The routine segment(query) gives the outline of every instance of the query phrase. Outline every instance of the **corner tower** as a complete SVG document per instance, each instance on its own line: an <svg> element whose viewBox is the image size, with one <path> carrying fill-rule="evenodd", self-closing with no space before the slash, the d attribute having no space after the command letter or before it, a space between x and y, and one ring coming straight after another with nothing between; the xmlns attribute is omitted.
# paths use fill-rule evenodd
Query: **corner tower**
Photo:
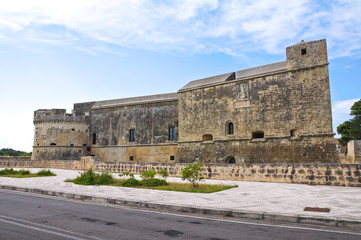
<svg viewBox="0 0 361 240"><path fill-rule="evenodd" d="M87 155L87 149L89 137L89 127L88 118L84 115L67 114L65 109L42 109L34 112L34 123L35 127L33 151L32 156L32 160L71 160L80 159L82 155Z"/></svg>

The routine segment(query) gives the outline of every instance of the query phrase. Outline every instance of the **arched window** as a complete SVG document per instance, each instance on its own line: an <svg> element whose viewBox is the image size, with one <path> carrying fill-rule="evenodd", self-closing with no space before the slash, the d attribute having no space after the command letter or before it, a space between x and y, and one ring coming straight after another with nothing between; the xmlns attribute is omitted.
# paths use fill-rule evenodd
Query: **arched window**
<svg viewBox="0 0 361 240"><path fill-rule="evenodd" d="M255 131L257 132L252 132L252 138L255 139L260 138L264 138L264 132L260 131Z"/></svg>
<svg viewBox="0 0 361 240"><path fill-rule="evenodd" d="M227 125L227 133L230 134L234 134L234 124L231 122L230 121Z"/></svg>
<svg viewBox="0 0 361 240"><path fill-rule="evenodd" d="M212 141L213 140L213 136L210 134L205 134L205 136L204 134L202 138L203 140L204 141Z"/></svg>

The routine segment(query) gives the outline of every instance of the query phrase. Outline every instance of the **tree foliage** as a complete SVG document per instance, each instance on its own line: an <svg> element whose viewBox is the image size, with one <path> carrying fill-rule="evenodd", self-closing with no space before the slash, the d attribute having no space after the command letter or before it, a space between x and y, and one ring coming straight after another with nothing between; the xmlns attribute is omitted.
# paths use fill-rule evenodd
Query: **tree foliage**
<svg viewBox="0 0 361 240"><path fill-rule="evenodd" d="M342 135L339 141L345 147L350 140L354 140L361 139L361 98L360 100L354 103L351 108L351 112L350 115L354 117L353 118L341 124L337 127L337 133Z"/></svg>
<svg viewBox="0 0 361 240"><path fill-rule="evenodd" d="M0 150L0 156L31 156L31 152L29 153L21 151L10 149L12 148L4 148Z"/></svg>
<svg viewBox="0 0 361 240"><path fill-rule="evenodd" d="M182 174L182 180L186 180L190 181L193 185L193 187L198 187L198 182L199 182L204 179L203 174L202 176L201 170L203 166L203 163L201 162L195 162L190 164L185 168L184 168L181 170Z"/></svg>

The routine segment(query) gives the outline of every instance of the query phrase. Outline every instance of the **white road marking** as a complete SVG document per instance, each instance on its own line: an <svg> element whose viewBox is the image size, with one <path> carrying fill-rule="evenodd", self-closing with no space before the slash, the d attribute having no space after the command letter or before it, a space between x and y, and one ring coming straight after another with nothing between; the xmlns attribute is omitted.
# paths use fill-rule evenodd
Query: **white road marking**
<svg viewBox="0 0 361 240"><path fill-rule="evenodd" d="M326 229L317 229L317 228L293 226L284 224L277 224L279 225L267 223L248 222L244 221L215 218L198 216L181 214L165 212L161 212L156 210L150 210L135 208L127 206L117 205L113 204L90 202L85 202L77 200L72 199L60 198L54 196L44 195L39 195L34 193L22 192L13 192L15 191L1 189L0 191L9 192L16 194L23 195L38 197L43 198L49 198L59 200L70 201L76 203L99 206L115 208L119 208L124 210L133 211L152 213L157 213L163 215L167 215L181 217L197 219L207 220L219 222L225 222L242 224L260 226L282 228L287 229L306 230L313 231L334 233L341 234L347 234L352 235L361 236L361 232L354 232L342 231ZM322 225L317 225L317 227L322 227Z"/></svg>
<svg viewBox="0 0 361 240"><path fill-rule="evenodd" d="M0 215L0 222L8 223L14 225L20 226L21 227L35 230L56 235L67 238L77 240L84 240L88 239L103 240L103 239L93 237L84 235L79 233L73 232L66 230L36 223L14 218L8 217L9 216ZM81 238L69 235L67 234L78 235L86 238ZM53 229L51 230L47 230L44 228ZM61 232L62 232L68 233L69 234L60 233ZM25 223L29 225L21 224ZM35 225L33 226L28 226L30 225ZM57 231L52 231L52 230L56 230ZM23 223L18 223L21 222ZM37 226L39 227L34 227Z"/></svg>

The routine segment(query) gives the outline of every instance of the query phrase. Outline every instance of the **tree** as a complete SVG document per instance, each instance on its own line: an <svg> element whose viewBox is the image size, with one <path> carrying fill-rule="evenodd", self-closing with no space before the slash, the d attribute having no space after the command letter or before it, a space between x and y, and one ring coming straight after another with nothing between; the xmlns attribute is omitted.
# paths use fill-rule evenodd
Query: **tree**
<svg viewBox="0 0 361 240"><path fill-rule="evenodd" d="M182 180L187 180L191 182L193 186L194 187L198 187L198 182L204 179L204 178L201 172L200 172L203 166L203 163L201 162L195 162L190 164L185 168L184 168L181 170L182 174Z"/></svg>
<svg viewBox="0 0 361 240"><path fill-rule="evenodd" d="M354 117L353 118L341 124L337 127L337 133L342 135L339 141L345 147L350 140L354 140L361 139L361 98L360 100L354 103L351 108L351 112L350 115Z"/></svg>
<svg viewBox="0 0 361 240"><path fill-rule="evenodd" d="M22 151L14 150L10 148L4 148L0 150L0 156L13 156L11 157L18 156L31 156L31 153L24 152Z"/></svg>

